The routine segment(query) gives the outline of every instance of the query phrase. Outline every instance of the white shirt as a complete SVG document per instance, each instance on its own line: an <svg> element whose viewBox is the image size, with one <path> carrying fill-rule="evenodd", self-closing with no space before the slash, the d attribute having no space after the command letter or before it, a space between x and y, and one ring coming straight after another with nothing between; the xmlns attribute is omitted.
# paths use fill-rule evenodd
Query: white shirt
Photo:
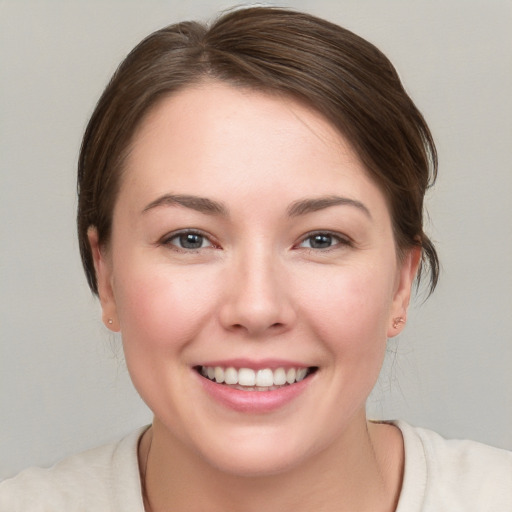
<svg viewBox="0 0 512 512"><path fill-rule="evenodd" d="M446 440L432 431L412 427L404 422L392 422L401 429L404 438L405 456L404 478L398 506L395 512L512 512L512 452L490 447L473 441ZM80 511L109 512L144 512L137 457L138 440L147 426L134 432L116 443L97 448L65 459L49 469L31 468L22 472L16 477L0 483L0 512L76 512Z"/></svg>

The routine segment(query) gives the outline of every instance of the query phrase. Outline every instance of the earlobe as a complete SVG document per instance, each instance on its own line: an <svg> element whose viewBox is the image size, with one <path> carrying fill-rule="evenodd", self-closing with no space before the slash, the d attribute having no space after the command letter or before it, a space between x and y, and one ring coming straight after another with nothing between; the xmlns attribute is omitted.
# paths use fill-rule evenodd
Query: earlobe
<svg viewBox="0 0 512 512"><path fill-rule="evenodd" d="M88 238L93 259L98 289L98 293L102 309L102 320L108 329L116 332L120 331L116 306L112 283L112 266L104 250L99 243L97 229L91 225L88 230Z"/></svg>
<svg viewBox="0 0 512 512"><path fill-rule="evenodd" d="M392 305L388 333L388 338L394 337L402 331L406 323L407 313L411 295L412 288L418 269L421 259L422 252L421 247L414 247L410 249L400 265L397 285Z"/></svg>

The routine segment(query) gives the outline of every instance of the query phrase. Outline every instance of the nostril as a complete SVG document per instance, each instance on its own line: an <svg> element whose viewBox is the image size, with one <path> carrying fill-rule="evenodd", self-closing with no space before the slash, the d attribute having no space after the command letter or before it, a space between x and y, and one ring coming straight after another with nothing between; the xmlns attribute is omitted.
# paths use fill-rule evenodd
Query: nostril
<svg viewBox="0 0 512 512"><path fill-rule="evenodd" d="M276 334L290 327L294 322L296 318L295 312L290 303L286 299L278 300L278 298L271 300L267 297L262 297L263 292L258 294L253 290L244 288L243 292L230 294L221 305L219 316L220 321L224 328L233 332L244 333L251 336L258 336L271 333Z"/></svg>

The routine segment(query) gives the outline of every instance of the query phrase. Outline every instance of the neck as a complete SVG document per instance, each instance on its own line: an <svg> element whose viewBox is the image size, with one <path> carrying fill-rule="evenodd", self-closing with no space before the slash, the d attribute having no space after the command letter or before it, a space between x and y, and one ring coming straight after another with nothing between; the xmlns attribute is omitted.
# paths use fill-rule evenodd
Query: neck
<svg viewBox="0 0 512 512"><path fill-rule="evenodd" d="M243 510L247 512L258 512L262 510L300 512L314 510L320 512L361 511L390 512L395 510L401 485L403 461L403 444L401 434L397 428L383 424L363 423L363 428L352 428L326 449L293 468L276 474L259 476L243 476L227 473L211 465L170 434L156 419L152 428L146 432L139 445L139 461L145 496L146 512L157 512L168 510L171 502L175 512L207 510L213 512L223 512L227 510Z"/></svg>

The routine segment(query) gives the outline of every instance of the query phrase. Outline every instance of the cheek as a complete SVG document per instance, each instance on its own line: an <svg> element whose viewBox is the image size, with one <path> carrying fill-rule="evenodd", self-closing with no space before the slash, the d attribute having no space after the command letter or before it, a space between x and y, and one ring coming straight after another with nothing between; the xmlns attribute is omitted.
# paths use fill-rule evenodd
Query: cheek
<svg viewBox="0 0 512 512"><path fill-rule="evenodd" d="M361 268L337 269L333 272L326 268L324 279L310 279L301 290L303 309L303 313L318 334L328 344L334 358L342 356L344 360L363 359L369 361L375 357L379 358L385 349L389 319L393 295L393 272L368 271L368 267Z"/></svg>
<svg viewBox="0 0 512 512"><path fill-rule="evenodd" d="M167 265L149 267L143 266L138 267L127 262L126 269L130 270L129 274L125 274L120 267L117 277L116 300L126 363L133 383L142 398L153 411L165 410L175 411L176 404L180 403L177 397L187 395L187 389L183 387L190 369L188 365L187 351L202 330L209 330L205 325L209 317L208 313L215 309L215 296L211 280L206 279L203 272L196 268L191 276L186 270L171 272Z"/></svg>
<svg viewBox="0 0 512 512"><path fill-rule="evenodd" d="M128 349L134 344L158 350L172 350L189 342L203 325L206 317L205 313L215 308L215 291L211 277L208 280L200 268L196 268L192 271L183 269L173 272L164 264L159 268L147 268L143 266L135 272L131 265L129 279L123 279L122 268L117 281L120 285L116 287L116 301L123 339Z"/></svg>

